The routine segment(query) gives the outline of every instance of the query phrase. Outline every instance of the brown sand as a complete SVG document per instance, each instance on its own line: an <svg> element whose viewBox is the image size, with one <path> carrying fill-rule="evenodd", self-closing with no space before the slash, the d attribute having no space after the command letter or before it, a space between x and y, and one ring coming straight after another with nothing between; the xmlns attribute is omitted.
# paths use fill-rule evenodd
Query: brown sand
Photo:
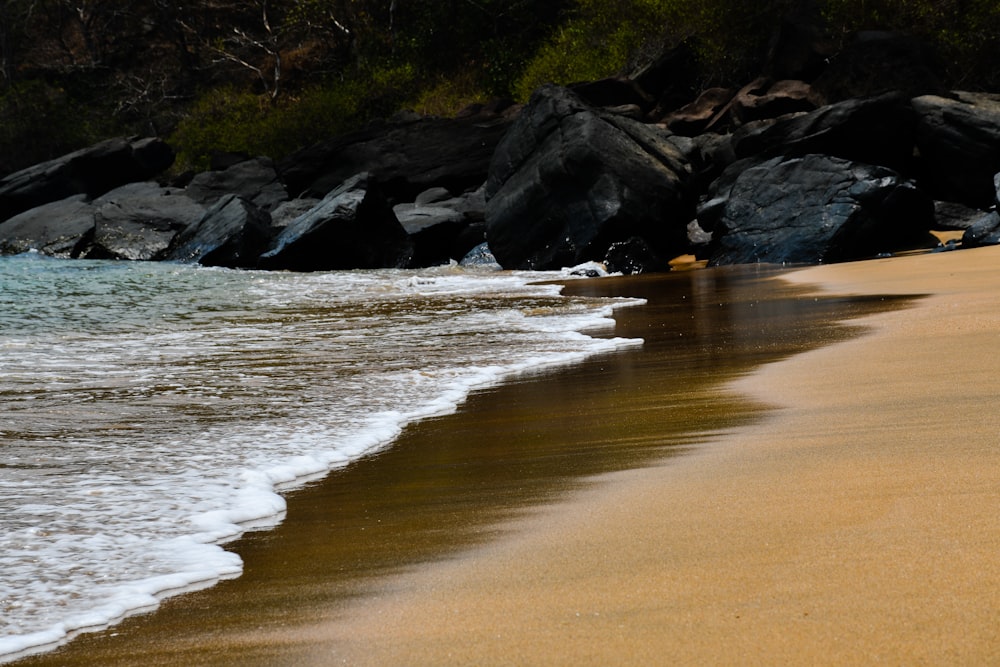
<svg viewBox="0 0 1000 667"><path fill-rule="evenodd" d="M514 537L481 547L468 556L401 577L381 595L359 602L344 619L300 629L301 638L314 644L310 664L445 665L580 664L1000 664L1000 367L1000 250L992 249L918 256L809 269L792 275L794 281L819 284L842 293L931 293L918 307L875 316L872 335L813 351L767 367L737 383L737 389L781 407L771 418L653 468L609 474L601 484L526 520Z"/></svg>

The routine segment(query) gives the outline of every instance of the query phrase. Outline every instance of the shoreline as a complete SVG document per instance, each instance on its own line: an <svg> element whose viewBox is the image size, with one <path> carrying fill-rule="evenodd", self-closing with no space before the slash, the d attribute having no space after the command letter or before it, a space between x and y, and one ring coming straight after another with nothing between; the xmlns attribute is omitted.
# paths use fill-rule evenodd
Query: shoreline
<svg viewBox="0 0 1000 667"><path fill-rule="evenodd" d="M622 282L576 281L570 289L650 290L660 297L665 279L684 286L665 307L622 311L614 336L654 335L643 352L614 354L477 394L455 415L429 420L407 430L398 446L338 476L289 495L289 517L277 530L250 535L232 547L245 558L245 575L207 590L167 600L156 613L132 618L104 632L82 636L55 652L23 659L15 664L227 664L238 654L241 664L327 664L331 661L393 663L393 646L403 650L394 656L409 663L490 662L489 653L450 658L439 651L466 646L466 639L456 636L454 647L428 631L439 653L422 653L406 631L427 627L417 624L400 633L386 629L384 604L399 611L401 602L433 604L433 587L418 586L416 600L409 598L415 583L452 568L467 574L538 533L564 538L550 518L568 513L578 519L579 504L610 489L633 488L633 477L687 469L715 447L719 433L740 432L760 416L760 406L737 399L722 385L762 364L849 336L847 327L830 325L817 334L815 325L892 306L858 299L802 299L804 289L770 284L754 276L737 279L732 271L706 271L668 278L629 279ZM520 452L502 451L492 463L467 454L469 442L488 433L495 435L493 448L517 439ZM678 359L692 364L690 385L669 388L667 372ZM744 351L739 364L722 363L722 352L735 344ZM413 452L447 441L430 465ZM544 467L541 477L511 475L497 480L497 472ZM535 581L539 597L554 592L544 579L522 578L520 573L509 581ZM688 348L657 347L684 336L703 341ZM664 422L659 413L677 409L682 411ZM573 446L552 446L568 434ZM572 414L559 414L559 406L575 406ZM485 487L455 494L452 487ZM350 497L361 489L368 489L369 498ZM542 653L525 652L526 660L541 659ZM520 585L498 589L511 596ZM448 616L447 627L465 627ZM603 563L621 557L605 552ZM598 515L587 509L584 523ZM683 327L663 332L670 322ZM526 423L538 432L524 434ZM713 302L721 294L726 306Z"/></svg>
<svg viewBox="0 0 1000 667"><path fill-rule="evenodd" d="M786 277L793 284L813 285L817 293L930 294L914 307L865 318L870 333L768 365L731 384L741 394L777 407L765 420L739 429L666 464L617 474L614 480L545 511L518 539L412 577L400 591L360 604L348 625L313 627L319 641L307 665L335 659L350 664L478 664L529 663L564 664L824 664L995 664L1000 657L1000 453L992 387L1000 367L993 349L1000 340L1000 250L984 249L804 269Z"/></svg>

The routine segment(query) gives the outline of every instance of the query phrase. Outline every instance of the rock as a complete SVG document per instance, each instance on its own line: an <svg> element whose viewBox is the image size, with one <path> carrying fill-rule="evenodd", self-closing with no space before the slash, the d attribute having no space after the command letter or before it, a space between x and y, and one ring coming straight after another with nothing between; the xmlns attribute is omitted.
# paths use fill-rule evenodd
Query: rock
<svg viewBox="0 0 1000 667"><path fill-rule="evenodd" d="M719 180L710 195L712 199L699 210L699 224L714 235L709 262L714 265L751 263L755 262L805 264L853 260L923 245L933 245L927 235L933 224L933 202L910 183L889 169L820 155L809 155L794 159L776 158L746 169L742 163L734 164Z"/></svg>
<svg viewBox="0 0 1000 667"><path fill-rule="evenodd" d="M199 263L206 266L221 266L231 268L247 268L255 266L260 255L265 250L270 238L271 219L268 214L238 195L230 194L219 199L204 215L200 220L184 229L176 236L163 256L165 260Z"/></svg>
<svg viewBox="0 0 1000 667"><path fill-rule="evenodd" d="M984 211L971 208L955 202L935 201L935 229L942 230L966 230L984 217Z"/></svg>
<svg viewBox="0 0 1000 667"><path fill-rule="evenodd" d="M413 251L410 239L397 220L384 196L380 192L369 174L363 172L347 180L331 192L310 211L290 222L272 244L271 248L260 257L259 268L307 271L371 268L402 268L408 266Z"/></svg>
<svg viewBox="0 0 1000 667"><path fill-rule="evenodd" d="M733 153L736 158L756 157L764 159L779 156L802 156L808 154L824 154L849 160L890 167L898 171L907 171L911 166L916 136L916 117L908 99L895 93L891 93L874 98L854 99L822 107L811 112L776 120L748 124L734 133L731 142Z"/></svg>
<svg viewBox="0 0 1000 667"><path fill-rule="evenodd" d="M92 146L11 174L0 180L0 220L4 220L29 209L80 194L93 198L123 184L151 178L171 165L174 158L172 150L159 139L139 139L113 138Z"/></svg>
<svg viewBox="0 0 1000 667"><path fill-rule="evenodd" d="M820 105L820 99L814 92L809 84L801 81L774 81L766 77L760 77L735 93L727 104L719 109L708 124L706 129L720 129L728 127L738 127L753 121L776 118L790 114L812 111Z"/></svg>
<svg viewBox="0 0 1000 667"><path fill-rule="evenodd" d="M345 180L362 171L370 172L372 181L378 183L386 197L395 202L412 202L417 194L432 187L444 187L453 192L461 192L478 187L486 180L490 160L494 149L511 124L505 120L420 118L381 127L374 127L304 149L281 161L278 170L289 192L298 197L321 197Z"/></svg>
<svg viewBox="0 0 1000 667"><path fill-rule="evenodd" d="M690 166L666 133L652 126L597 111L563 88L548 85L537 91L494 153L486 188L487 241L498 262L507 269L555 269L603 258L611 244L635 237L642 238L656 253L673 256L687 249L685 224L694 216L685 183L690 176Z"/></svg>
<svg viewBox="0 0 1000 667"><path fill-rule="evenodd" d="M913 104L917 117L917 143L923 167L921 183L936 198L960 202L972 207L986 209L996 203L997 191L993 181L994 175L1000 172L1000 95L969 93L962 92L951 98L936 96L924 96L913 99Z"/></svg>
<svg viewBox="0 0 1000 667"><path fill-rule="evenodd" d="M502 268L496 260L489 248L488 243L484 242L475 247L466 254L459 263L462 267L483 269L490 270L501 270Z"/></svg>
<svg viewBox="0 0 1000 667"><path fill-rule="evenodd" d="M33 250L46 255L65 258L77 258L94 233L95 222L93 205L86 201L86 195L77 195L60 201L42 205L19 214L0 224L0 254L17 254Z"/></svg>
<svg viewBox="0 0 1000 667"><path fill-rule="evenodd" d="M718 87L707 89L700 94L696 100L660 119L660 123L670 131L680 135L692 137L704 132L710 123L729 103L733 98L735 93L732 89Z"/></svg>
<svg viewBox="0 0 1000 667"><path fill-rule="evenodd" d="M279 180L273 161L269 158L259 157L235 162L221 170L203 172L194 176L186 188L186 194L196 201L206 206L211 206L226 195L236 194L264 211L270 211L289 199L284 186Z"/></svg>
<svg viewBox="0 0 1000 667"><path fill-rule="evenodd" d="M993 211L983 215L965 230L962 236L962 247L967 248L995 245L1000 244L1000 213Z"/></svg>
<svg viewBox="0 0 1000 667"><path fill-rule="evenodd" d="M95 229L93 238L85 256L90 259L111 259L148 260L159 259L169 246L177 233L201 219L206 209L179 190L161 187L152 183L138 183L119 188L94 201L95 213Z"/></svg>
<svg viewBox="0 0 1000 667"><path fill-rule="evenodd" d="M278 233L292 221L314 208L320 201L320 199L312 198L303 198L299 199L293 199L280 204L270 212L272 230L277 230Z"/></svg>
<svg viewBox="0 0 1000 667"><path fill-rule="evenodd" d="M634 237L629 240L612 244L609 248L605 258L604 265L609 273L620 273L626 275L632 275L644 273L666 271L670 268L669 263L650 249L643 239Z"/></svg>

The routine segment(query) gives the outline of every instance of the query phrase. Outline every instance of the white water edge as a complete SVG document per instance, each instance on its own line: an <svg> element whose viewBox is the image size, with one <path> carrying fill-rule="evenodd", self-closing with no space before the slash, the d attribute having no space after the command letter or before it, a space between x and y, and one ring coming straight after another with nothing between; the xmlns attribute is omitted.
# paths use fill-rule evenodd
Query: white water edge
<svg viewBox="0 0 1000 667"><path fill-rule="evenodd" d="M250 529L267 529L281 522L286 506L281 493L389 445L408 423L455 411L471 392L529 373L642 343L638 340L607 337L613 309L641 301L560 296L560 286L540 281L568 278L563 272L478 272L453 266L417 271L368 271L301 274L221 270L170 264L55 260L29 254L0 261L0 663L56 648L81 632L103 629L130 615L154 609L164 597L208 586L242 572L240 557L221 547Z"/></svg>

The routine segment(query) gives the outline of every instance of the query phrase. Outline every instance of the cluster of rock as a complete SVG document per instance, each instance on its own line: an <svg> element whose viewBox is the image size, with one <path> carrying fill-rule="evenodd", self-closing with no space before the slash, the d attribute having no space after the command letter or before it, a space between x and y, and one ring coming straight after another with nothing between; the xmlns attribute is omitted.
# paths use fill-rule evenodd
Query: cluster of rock
<svg viewBox="0 0 1000 667"><path fill-rule="evenodd" d="M300 151L277 164L268 158L221 155L211 170L174 184L155 181L172 163L173 151L158 139L115 139L0 179L0 254L34 251L59 257L180 261L240 268L311 270L428 266L455 261L494 263L510 269L552 269L596 261L623 273L665 270L673 257L691 253L714 264L835 262L939 245L931 230L961 230L963 246L1000 243L1000 95L938 91L926 75L902 77L909 84L887 92L830 99L843 81L827 72L827 82L764 77L739 90L711 89L682 104L669 70L678 64L676 52L635 77L539 89L524 108L499 104L447 119L407 116Z"/></svg>

